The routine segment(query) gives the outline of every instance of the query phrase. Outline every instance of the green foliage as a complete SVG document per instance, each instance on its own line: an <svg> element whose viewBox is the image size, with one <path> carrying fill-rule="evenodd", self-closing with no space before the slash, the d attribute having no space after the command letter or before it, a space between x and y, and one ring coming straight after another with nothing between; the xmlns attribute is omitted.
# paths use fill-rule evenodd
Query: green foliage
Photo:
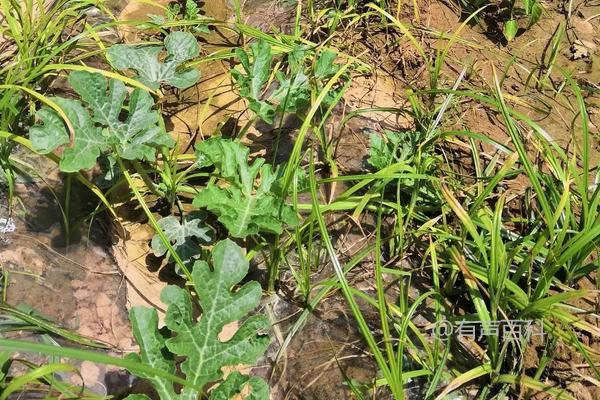
<svg viewBox="0 0 600 400"><path fill-rule="evenodd" d="M197 21L201 19L200 7L196 3L194 0L186 0L184 6L182 6L181 1L177 2L172 2L168 5L164 16L152 14L148 15L152 23L159 25L181 21ZM210 32L207 25L199 22L191 27L192 31L196 33L206 33ZM185 25L181 28L186 29Z"/></svg>
<svg viewBox="0 0 600 400"><path fill-rule="evenodd" d="M11 356L10 352L6 351L0 351L0 388L4 388L4 382L7 375L8 369L9 369L12 362Z"/></svg>
<svg viewBox="0 0 600 400"><path fill-rule="evenodd" d="M41 154L45 154L49 153L58 147L69 142L69 135L65 132L64 122L60 116L53 110L48 107L42 107L36 114L36 118L44 123L41 125L35 126L30 129L29 134L35 150ZM62 105L60 104L63 99L58 99L58 103L65 112L69 113L71 108L65 104L72 102L67 100Z"/></svg>
<svg viewBox="0 0 600 400"><path fill-rule="evenodd" d="M245 75L235 69L231 70L231 74L238 85L241 96L248 100L250 109L266 122L272 123L276 112L276 107L268 101L262 99L263 86L267 83L271 72L271 66L272 60L271 47L266 41L260 41L250 44L252 55L252 64L247 53L240 48L236 48L235 51L245 73Z"/></svg>
<svg viewBox="0 0 600 400"><path fill-rule="evenodd" d="M438 157L433 154L430 149L423 149L419 146L423 143L423 136L418 132L396 132L384 130L383 135L376 133L370 133L370 145L367 162L376 170L381 170L395 164L402 164L400 171L406 174L436 176L439 163ZM438 191L428 182L424 183L417 179L406 177L399 180L402 191L412 193L416 187L420 202L425 203L437 202L440 198Z"/></svg>
<svg viewBox="0 0 600 400"><path fill-rule="evenodd" d="M296 46L287 56L288 68L286 72L280 70L275 73L277 83L271 88L265 86L271 75L273 56L271 46L265 41L261 40L250 44L252 62L246 52L241 49L236 49L236 54L241 64L244 73L236 69L230 71L238 86L240 95L248 101L250 110L267 123L273 123L275 115L279 113L298 113L308 106L310 102L311 82L315 89L323 90L323 83L336 74L340 67L335 62L338 53L327 50L320 53L313 66L306 67L306 61L310 59L307 46L301 45ZM322 103L326 106L332 102L338 92L332 89Z"/></svg>
<svg viewBox="0 0 600 400"><path fill-rule="evenodd" d="M383 136L377 133L371 133L369 137L370 142L370 146L368 154L368 163L378 171L396 162L409 160L414 154L416 147L414 138L418 135L414 132L409 132L399 133L384 129Z"/></svg>
<svg viewBox="0 0 600 400"><path fill-rule="evenodd" d="M112 150L122 158L129 160L138 160L155 161L156 147L173 145L175 141L158 126L159 114L153 110L154 102L150 94L140 89L134 89L129 97L127 118L122 122L120 115L127 95L126 86L120 81L112 79L108 80L99 74L82 71L75 71L70 74L68 79L72 87L80 96L83 103L78 100L59 98L51 98L64 112L73 127L73 144L65 148L60 158L60 169L65 172L73 172L94 167L100 155ZM53 110L45 106L35 114L44 124L31 127L29 133L33 148L40 153L46 154L69 142L70 134L58 114Z"/></svg>
<svg viewBox="0 0 600 400"><path fill-rule="evenodd" d="M180 68L183 63L198 56L201 49L192 33L177 31L167 35L164 41L164 49L166 49L166 57L163 62L159 61L159 55L163 50L163 46L147 45L132 45L118 44L111 47L107 52L107 58L114 68L120 70L132 69L138 73L137 79L155 91L163 84L182 89L192 86L199 80L200 75L198 70L194 68Z"/></svg>
<svg viewBox="0 0 600 400"><path fill-rule="evenodd" d="M272 94L271 99L279 105L278 112L283 112L296 113L301 111L309 105L310 99L310 71L305 71L305 64L308 57L308 46L296 46L287 56L287 60L289 68L289 73L285 74L281 71L277 71L276 76L278 83L277 89ZM318 78L318 74L312 74L313 78Z"/></svg>
<svg viewBox="0 0 600 400"><path fill-rule="evenodd" d="M205 244L212 240L212 231L210 227L201 226L203 219L201 213L193 212L184 216L182 223L174 216L168 216L158 221L158 225L164 232L166 236L171 242L174 249L184 263L188 263L201 254L199 244L195 241L196 239ZM155 255L159 257L165 255L168 250L157 233L150 243Z"/></svg>
<svg viewBox="0 0 600 400"><path fill-rule="evenodd" d="M518 31L518 21L514 19L512 19L506 22L505 23L503 29L503 33L506 39L509 41L513 40L515 38Z"/></svg>
<svg viewBox="0 0 600 400"><path fill-rule="evenodd" d="M319 92L323 90L325 81L326 82L336 74L342 66L334 63L337 58L337 53L330 50L326 50L321 52L317 58L313 72L316 88ZM338 94L339 90L334 89L329 91L322 104L327 107L332 104L335 98ZM342 75L342 79L347 80L348 76Z"/></svg>
<svg viewBox="0 0 600 400"><path fill-rule="evenodd" d="M260 158L255 159L251 165L248 163L249 149L241 144L219 137L215 137L202 142L196 147L197 161L200 167L214 166L218 174L227 183L222 185L212 182L194 198L194 205L198 207L205 207L217 216L219 221L227 228L232 237L242 238L262 232L273 233L282 233L284 224L295 225L298 221L297 215L292 208L284 204L281 195L276 189L277 175L270 165L266 164L264 159Z"/></svg>
<svg viewBox="0 0 600 400"><path fill-rule="evenodd" d="M539 21L543 12L543 8L539 1L540 0L523 0L526 15L530 16L529 17L527 28L529 28L533 25Z"/></svg>
<svg viewBox="0 0 600 400"><path fill-rule="evenodd" d="M112 154L108 154L100 157L98 162L101 172L99 176L94 180L97 186L103 189L107 189L117 184L118 180L122 177L122 175L117 162L115 158Z"/></svg>
<svg viewBox="0 0 600 400"><path fill-rule="evenodd" d="M264 381L258 378L247 376L235 371L228 376L226 380L211 393L209 400L228 400L237 398L241 393L240 389L246 385L250 386L250 393L248 394L244 393L243 400L264 400L269 399L269 387Z"/></svg>
<svg viewBox="0 0 600 400"><path fill-rule="evenodd" d="M292 77L288 77L280 71L277 72L276 77L278 81L278 87L272 95L272 99L279 104L277 111L283 111L291 113L296 113L308 105L310 96L308 82L308 78L302 70L298 70Z"/></svg>
<svg viewBox="0 0 600 400"><path fill-rule="evenodd" d="M223 381L222 367L254 363L265 351L269 343L269 337L260 333L269 327L268 319L262 315L247 316L259 304L262 294L261 286L255 281L246 283L237 290L232 290L247 274L249 265L241 249L229 239L216 244L212 253L212 269L205 261L196 261L192 272L193 282L199 305L204 312L198 322L194 315L194 306L189 292L176 286L167 286L161 294L161 300L168 306L164 322L170 334L164 337L158 329L158 316L156 310L142 307L133 307L130 317L135 337L140 347L140 354L131 357L151 366L172 374L176 371L174 357L180 357L184 360L179 366L187 381L199 388L208 389L207 384L221 383L208 397L213 400L228 399L242 391L244 386L250 385L253 399L268 399L268 388L265 382L258 378L244 376L238 373L232 373ZM176 393L171 381L154 375L137 374L151 382L162 400L175 399L197 399L201 392L190 387L183 388L180 394ZM225 342L218 337L225 325L244 319L233 337ZM129 400L146 398L138 396L129 396Z"/></svg>

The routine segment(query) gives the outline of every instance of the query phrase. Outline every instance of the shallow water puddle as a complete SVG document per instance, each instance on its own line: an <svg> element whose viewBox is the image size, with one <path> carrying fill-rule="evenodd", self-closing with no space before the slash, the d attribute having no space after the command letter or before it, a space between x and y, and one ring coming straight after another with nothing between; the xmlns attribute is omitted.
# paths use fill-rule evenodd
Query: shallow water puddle
<svg viewBox="0 0 600 400"><path fill-rule="evenodd" d="M47 184L41 181L22 182L17 185L17 195L24 205L15 207L12 217L8 212L5 193L0 192L1 203L0 218L12 221L15 225L13 231L0 234L0 266L9 282L2 290L8 304L28 310L58 325L88 337L108 343L117 350L130 351L134 345L131 334L125 305L126 295L121 276L106 244L101 245L102 237L89 239L85 236L75 239L66 247L60 208L54 196L61 198L62 192L60 181L54 179ZM98 393L113 392L110 375L120 374L116 369L87 362L82 363L72 362L79 368L87 387ZM38 337L24 332L18 332L9 336L38 341ZM73 198L73 203L85 204L85 196ZM43 358L32 355L21 355L39 363ZM72 376L73 384L81 383L80 377ZM40 168L53 168L47 164ZM79 191L74 191L73 195L80 195Z"/></svg>

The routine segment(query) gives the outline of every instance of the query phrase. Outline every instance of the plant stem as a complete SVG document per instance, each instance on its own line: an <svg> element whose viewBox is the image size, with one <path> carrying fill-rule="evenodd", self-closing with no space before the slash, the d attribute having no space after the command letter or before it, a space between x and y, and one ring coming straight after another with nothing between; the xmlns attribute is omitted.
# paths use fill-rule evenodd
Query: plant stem
<svg viewBox="0 0 600 400"><path fill-rule="evenodd" d="M134 195L148 218L151 225L160 238L163 243L176 263L185 275L188 281L192 282L192 275L172 246L169 240L162 229L160 227L156 219L148 207L141 194L135 185L131 176L125 167L122 160L119 156L115 157L126 180Z"/></svg>

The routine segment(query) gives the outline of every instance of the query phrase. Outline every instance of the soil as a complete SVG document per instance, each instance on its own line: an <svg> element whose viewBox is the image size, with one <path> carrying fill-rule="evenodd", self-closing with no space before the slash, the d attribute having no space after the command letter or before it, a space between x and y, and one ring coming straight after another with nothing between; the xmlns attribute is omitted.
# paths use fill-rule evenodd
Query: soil
<svg viewBox="0 0 600 400"><path fill-rule="evenodd" d="M139 304L163 308L157 295L172 278L152 255L148 246L154 232L128 203L120 211L120 230L94 223L89 236L85 226L66 243L60 210L52 191L64 196L62 179L49 163L35 166L47 182L35 180L19 183L19 197L25 201L21 214L11 215L3 208L0 218L13 219L17 230L3 234L4 244L0 244L0 264L8 273L7 301L14 305L26 305L57 324L111 344L117 353L135 350L127 318L127 308ZM451 87L463 68L469 69L464 86L494 88L494 76L506 76L501 89L515 102L519 111L536 120L563 148L579 126L574 99L552 93L534 96L526 89L545 75L548 46L560 23L566 27L555 66L546 84L558 91L559 67L576 70L574 78L584 89L590 116L590 130L597 139L600 134L600 17L600 4L579 0L571 2L572 17L567 21L563 2L545 2L546 12L540 22L508 44L498 35L491 35L480 25L466 25L449 53L441 87ZM291 290L266 299L261 309L268 312L274 324L272 347L253 372L270 380L272 399L353 399L345 379L365 382L374 378L377 370L363 343L355 323L339 293L322 301L303 327L279 356L285 333L302 309L296 292ZM372 111L339 124L347 114L358 109L383 107L408 108L405 91L411 87L426 87L424 67L415 51L403 40L393 45L388 32L373 32L367 45L351 38L338 37L335 45L352 55L371 54L375 69L355 77L328 129L338 142L334 156L342 173L363 172L369 132L386 130L409 131L416 126L411 118ZM189 151L195 141L219 132L232 137L249 118L243 103L232 89L229 62L209 62L198 65L203 79L195 86L180 93L164 93L163 106L168 116L167 127L179 140L181 151ZM423 33L421 39L431 57L447 42L433 39L434 32L453 33L465 18L452 2L432 0L423 3L418 15L407 5L401 20L417 24ZM578 378L583 360L565 347L557 347L548 381L565 387L578 399L600 399L600 390L591 383ZM244 3L244 21L266 31L291 32L294 10L283 1L251 0ZM464 103L462 109L448 111L456 128L468 128L506 144L509 140L496 113ZM333 231L341 256L348 258L372 239L372 221L354 221L337 214L340 220ZM130 377L120 371L84 362L80 366L88 386L102 393L114 393L131 383ZM160 14L160 9L144 3L108 2L122 20L143 20L148 13ZM272 155L273 127L259 126L250 130L246 139L256 155ZM215 31L203 37L202 50L207 55L229 45L232 38L223 32ZM354 285L369 292L373 287L372 265L367 259L350 277ZM232 17L226 0L204 2L204 12L220 20ZM293 143L299 121L289 120L283 127L289 135L275 159L282 159ZM131 43L141 40L137 30L120 30L124 40ZM313 278L316 283L332 273L325 261ZM526 364L533 366L537 361L537 349L532 345ZM492 157L497 149L482 144L482 157ZM419 399L419 388L410 389L408 398ZM106 232L119 233L122 227L127 234L106 238ZM514 182L513 191L524 190L524 182ZM593 337L589 345L600 350L598 339ZM256 261L257 276L261 274L261 263ZM77 190L77 196L85 197L84 190ZM377 398L387 398L383 392Z"/></svg>
<svg viewBox="0 0 600 400"><path fill-rule="evenodd" d="M59 200L63 202L65 191L63 182L54 163L41 158L27 160L28 154L20 149L14 156L32 163L34 170L45 177L43 181L35 177L23 177L17 185L17 195L22 202L11 214L7 208L5 192L0 193L1 200L0 217L13 222L12 227L0 236L0 266L8 281L3 293L7 303L25 310L31 310L36 315L79 334L105 343L112 348L111 353L117 355L135 348L129 324L126 306L126 292L121 273L106 242L106 228L95 222L90 225L82 224L66 238ZM128 385L121 379L113 381L114 377L122 375L116 368L85 362L73 362L80 369L81 377L74 375L67 377L75 384L80 384L82 378L87 388L101 394L112 394ZM77 219L87 214L89 205L93 200L86 188L74 186L72 190L73 205L81 206L71 210L71 225L75 228ZM23 354L19 356L35 362L43 361L40 357ZM30 334L16 333L9 336L22 338Z"/></svg>

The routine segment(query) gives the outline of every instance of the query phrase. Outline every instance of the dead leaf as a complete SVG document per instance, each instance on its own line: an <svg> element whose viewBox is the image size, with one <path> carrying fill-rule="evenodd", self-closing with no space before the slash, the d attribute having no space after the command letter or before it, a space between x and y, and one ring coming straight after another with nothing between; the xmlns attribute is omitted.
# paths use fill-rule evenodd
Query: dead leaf
<svg viewBox="0 0 600 400"><path fill-rule="evenodd" d="M577 34L578 38L590 39L594 38L595 34L594 27L592 23L588 21L581 18L572 18L572 24Z"/></svg>
<svg viewBox="0 0 600 400"><path fill-rule="evenodd" d="M570 49L571 51L571 59L576 60L584 58L588 58L595 48L596 47L594 43L584 40L577 40L573 42Z"/></svg>
<svg viewBox="0 0 600 400"><path fill-rule="evenodd" d="M164 317L164 311L166 308L160 299L160 293L167 283L160 280L157 273L150 271L146 262L146 257L150 252L149 244L153 234L153 230L147 225L142 225L124 222L124 228L128 233L129 239L125 240L117 237L118 241L113 247L113 254L116 262L126 279L127 285L127 290L128 308L139 305L156 308L158 312L161 323Z"/></svg>

